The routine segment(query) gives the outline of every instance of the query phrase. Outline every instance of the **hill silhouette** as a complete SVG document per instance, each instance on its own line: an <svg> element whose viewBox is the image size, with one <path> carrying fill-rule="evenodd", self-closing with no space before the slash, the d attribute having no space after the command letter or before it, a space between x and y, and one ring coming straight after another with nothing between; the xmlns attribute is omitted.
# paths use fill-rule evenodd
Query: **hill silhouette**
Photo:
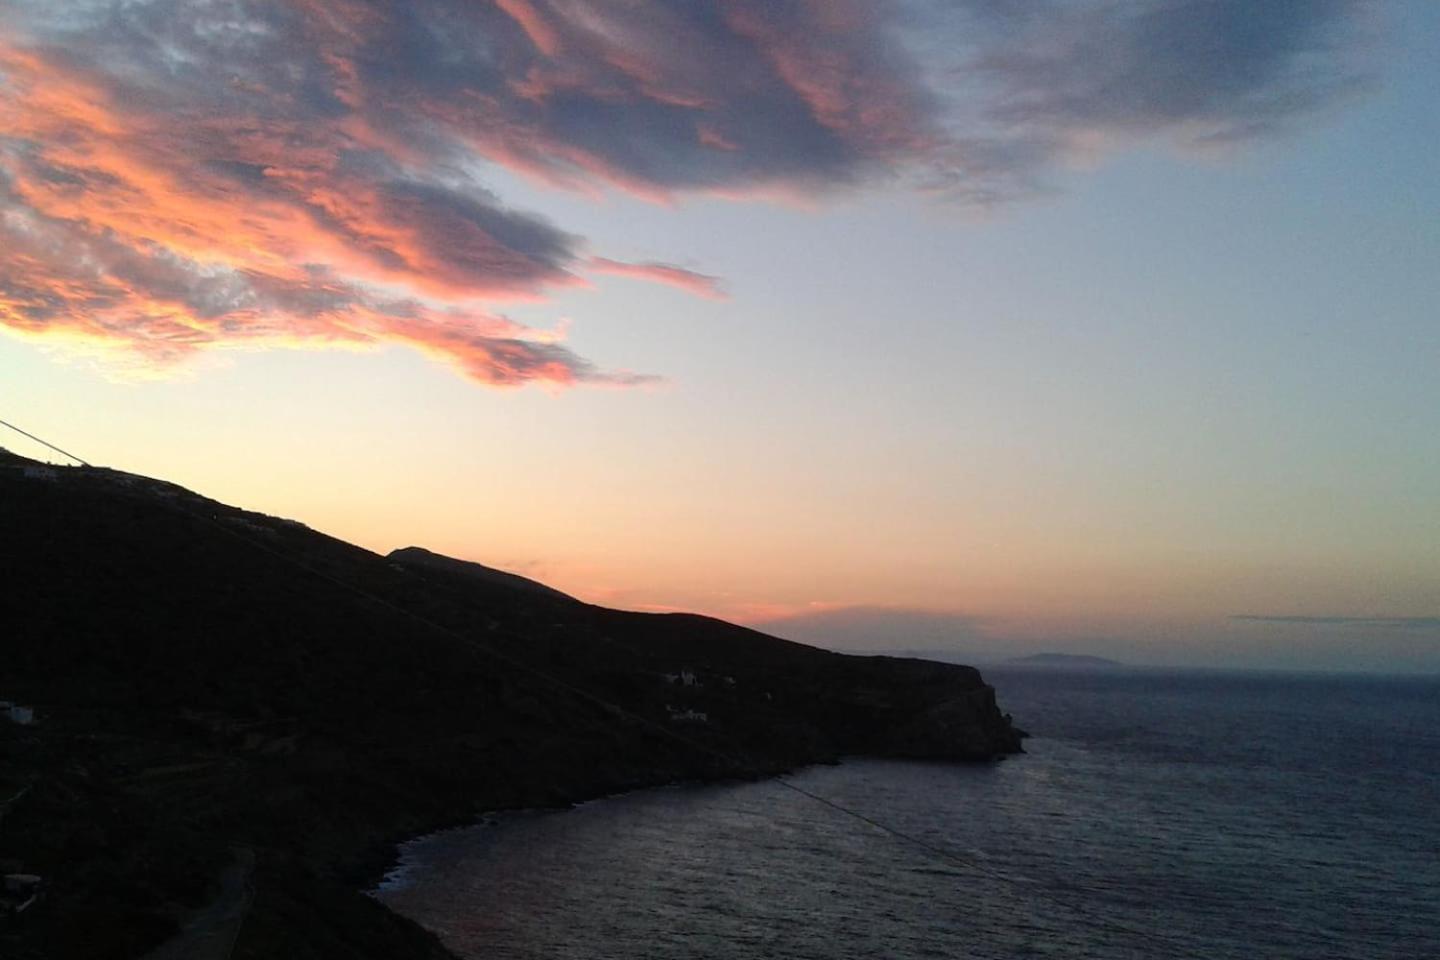
<svg viewBox="0 0 1440 960"><path fill-rule="evenodd" d="M516 593L535 593L557 600L580 602L566 594L537 581L512 573L489 567L476 562L459 560L434 553L423 548L413 546L395 550L387 555L391 561L411 568L421 573L428 572L464 580L467 587L477 596L489 589L491 597L503 602Z"/></svg>
<svg viewBox="0 0 1440 960"><path fill-rule="evenodd" d="M379 875L398 840L502 808L559 804L676 780L761 776L850 754L982 761L1019 750L1019 735L996 707L994 692L972 668L896 658L842 656L697 615L632 613L589 605L529 579L410 547L382 557L289 521L221 504L172 484L102 468L52 468L0 451L1 699L35 706L35 726L0 723L0 858L46 878L45 897L22 915L0 919L0 955L14 960L141 957L208 910L235 925L235 958L409 958L449 956L430 935L357 892ZM247 863L242 890L234 865Z"/></svg>

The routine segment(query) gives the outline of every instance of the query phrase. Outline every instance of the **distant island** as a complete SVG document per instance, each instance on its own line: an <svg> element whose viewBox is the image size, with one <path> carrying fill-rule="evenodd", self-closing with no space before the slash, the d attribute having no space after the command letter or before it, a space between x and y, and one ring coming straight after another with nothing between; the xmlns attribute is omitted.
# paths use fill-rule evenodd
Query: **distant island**
<svg viewBox="0 0 1440 960"><path fill-rule="evenodd" d="M637 613L593 606L527 578L411 547L381 556L287 520L231 507L167 482L104 468L51 466L0 451L0 528L10 565L0 657L0 870L19 893L0 895L0 956L25 960L206 956L198 940L234 944L234 960L439 960L450 956L432 935L362 894L393 860L395 842L504 808L555 806L668 782L760 777L849 755L985 761L1020 751L1020 736L975 668L915 659L839 655L698 615ZM4 913L20 909L24 922L9 924Z"/></svg>
<svg viewBox="0 0 1440 960"><path fill-rule="evenodd" d="M1070 669L1096 669L1122 667L1126 665L1122 662L1098 656L1049 652L1014 658L1003 661L1006 665L1059 667Z"/></svg>

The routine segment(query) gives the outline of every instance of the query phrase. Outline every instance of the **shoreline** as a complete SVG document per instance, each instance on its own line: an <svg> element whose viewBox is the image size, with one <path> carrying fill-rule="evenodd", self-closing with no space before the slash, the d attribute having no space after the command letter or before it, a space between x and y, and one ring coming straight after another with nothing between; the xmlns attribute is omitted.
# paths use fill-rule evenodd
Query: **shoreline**
<svg viewBox="0 0 1440 960"><path fill-rule="evenodd" d="M410 868L404 861L405 847L451 833L501 826L506 819L532 815L552 815L573 812L591 805L657 791L674 789L683 790L733 785L755 784L773 781L817 767L839 767L851 762L885 762L940 766L998 764L1009 759L1011 755L1002 754L990 760L955 760L911 758L863 754L848 754L840 757L820 759L752 777L726 776L711 778L686 778L646 784L566 802L540 805L523 805L488 809L467 822L444 825L403 838L388 845L389 856L377 879L368 882L359 892L389 909L377 895L394 877Z"/></svg>
<svg viewBox="0 0 1440 960"><path fill-rule="evenodd" d="M697 788L727 784L757 783L778 778L815 766L835 766L843 764L846 759L894 759L855 754L844 757L814 760L752 776L728 775L713 777L676 778L650 783L640 783L603 793L547 803L520 803L490 807L474 817L452 822L443 822L430 829L385 842L382 856L365 857L365 866L356 873L365 878L357 891L373 899L373 894L391 873L402 866L403 849L406 845L442 834L486 825L486 819L531 813L538 814L565 813L592 804L645 792L673 788ZM935 761L969 763L987 761Z"/></svg>

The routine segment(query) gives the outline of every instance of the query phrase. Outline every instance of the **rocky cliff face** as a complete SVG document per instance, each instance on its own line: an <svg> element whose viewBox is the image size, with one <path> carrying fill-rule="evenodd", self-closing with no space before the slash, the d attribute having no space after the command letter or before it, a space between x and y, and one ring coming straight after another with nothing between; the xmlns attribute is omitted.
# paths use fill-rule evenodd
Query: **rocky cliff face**
<svg viewBox="0 0 1440 960"><path fill-rule="evenodd" d="M171 933L188 911L205 902L239 849L254 857L253 900L235 948L235 958L443 956L433 939L354 892L382 866L392 841L503 807L556 804L673 780L758 776L851 753L983 761L1019 750L1018 736L996 706L994 693L972 668L890 658L840 656L699 616L638 614L587 605L537 584L414 550L380 557L290 522L230 508L168 484L97 469L61 469L52 476L27 476L20 458L0 458L0 549L9 577L0 607L0 698L37 705L35 727L0 724L0 799L27 784L30 790L0 818L0 855L46 877L48 896L19 922L0 920L0 954L8 958L136 957Z"/></svg>

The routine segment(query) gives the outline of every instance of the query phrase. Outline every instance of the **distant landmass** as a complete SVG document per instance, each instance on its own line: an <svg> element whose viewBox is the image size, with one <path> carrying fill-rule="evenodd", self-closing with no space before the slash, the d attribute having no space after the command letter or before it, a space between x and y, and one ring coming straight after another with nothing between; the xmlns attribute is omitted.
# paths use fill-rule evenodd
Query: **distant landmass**
<svg viewBox="0 0 1440 960"><path fill-rule="evenodd" d="M1090 655L1055 653L1041 653L1027 656L1008 659L1004 663L1008 665L1061 667L1079 669L1111 668L1125 666L1122 662L1102 657Z"/></svg>
<svg viewBox="0 0 1440 960"><path fill-rule="evenodd" d="M378 880L399 841L501 809L559 805L667 782L760 777L849 755L984 761L1020 751L1020 736L975 668L923 660L834 654L699 615L631 613L587 604L527 578L410 547L383 557L290 521L222 504L170 483L103 468L50 466L0 451L0 555L6 574L0 609L0 756L0 862L27 904L21 923L6 921L10 893L0 898L0 956L14 960L224 956L215 945L234 939L234 960L437 960L450 956L432 935L358 892Z"/></svg>

